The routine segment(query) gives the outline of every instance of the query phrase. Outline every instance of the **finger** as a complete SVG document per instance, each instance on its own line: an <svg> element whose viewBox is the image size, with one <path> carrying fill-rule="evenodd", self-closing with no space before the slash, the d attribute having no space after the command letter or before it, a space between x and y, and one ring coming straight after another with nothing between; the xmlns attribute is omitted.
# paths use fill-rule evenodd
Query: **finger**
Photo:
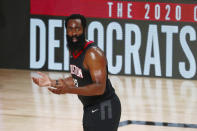
<svg viewBox="0 0 197 131"><path fill-rule="evenodd" d="M34 82L36 78L32 77L33 82Z"/></svg>
<svg viewBox="0 0 197 131"><path fill-rule="evenodd" d="M36 84L38 84L38 79L33 77L32 78L33 82Z"/></svg>
<svg viewBox="0 0 197 131"><path fill-rule="evenodd" d="M62 87L63 86L59 84L54 86L53 87L57 89Z"/></svg>
<svg viewBox="0 0 197 131"><path fill-rule="evenodd" d="M62 82L61 83L64 85L67 85L66 80L62 79L58 80Z"/></svg>
<svg viewBox="0 0 197 131"><path fill-rule="evenodd" d="M55 94L60 94L60 90L56 89L48 88L48 90Z"/></svg>
<svg viewBox="0 0 197 131"><path fill-rule="evenodd" d="M64 83L63 79L59 79L59 81L58 79L59 83L64 84Z"/></svg>
<svg viewBox="0 0 197 131"><path fill-rule="evenodd" d="M65 85L63 80L62 79L58 79L58 84L56 86L59 88L64 86Z"/></svg>
<svg viewBox="0 0 197 131"><path fill-rule="evenodd" d="M39 72L37 72L40 76L44 77L47 76L43 73Z"/></svg>

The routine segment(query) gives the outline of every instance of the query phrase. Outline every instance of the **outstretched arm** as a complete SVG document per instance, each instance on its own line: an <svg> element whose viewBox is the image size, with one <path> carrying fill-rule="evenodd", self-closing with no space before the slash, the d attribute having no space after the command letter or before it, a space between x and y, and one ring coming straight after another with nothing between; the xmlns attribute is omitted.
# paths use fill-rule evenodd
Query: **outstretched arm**
<svg viewBox="0 0 197 131"><path fill-rule="evenodd" d="M32 77L33 82L39 86L42 87L54 87L59 86L62 84L58 81L60 80L53 80L47 75L43 73L39 72L37 72L41 77L40 78ZM74 86L73 80L71 76L69 77L68 77L64 79L62 79L62 81L67 83L67 85L72 86Z"/></svg>

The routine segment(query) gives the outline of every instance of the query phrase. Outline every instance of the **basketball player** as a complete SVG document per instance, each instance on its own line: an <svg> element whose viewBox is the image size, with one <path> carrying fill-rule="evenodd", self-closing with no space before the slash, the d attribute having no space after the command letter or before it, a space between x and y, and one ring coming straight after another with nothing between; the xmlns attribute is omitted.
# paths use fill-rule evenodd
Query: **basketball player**
<svg viewBox="0 0 197 131"><path fill-rule="evenodd" d="M117 131L120 119L121 111L121 107L119 99L116 94L113 88L109 79L108 78L107 61L102 50L97 47L94 42L86 40L85 37L86 21L85 17L79 14L73 14L67 18L65 25L67 30L67 46L70 52L70 72L72 76L64 79L55 80L51 80L47 75L39 72L39 74L43 77L39 78L32 77L33 81L40 87L47 86L54 87L56 88L47 88L52 92L56 94L77 94L82 103L84 107L83 124L84 131Z"/></svg>

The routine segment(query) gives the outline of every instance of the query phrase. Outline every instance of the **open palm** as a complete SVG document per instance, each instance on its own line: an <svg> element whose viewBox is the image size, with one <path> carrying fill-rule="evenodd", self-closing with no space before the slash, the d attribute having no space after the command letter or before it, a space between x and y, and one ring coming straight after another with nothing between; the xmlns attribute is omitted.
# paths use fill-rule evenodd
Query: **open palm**
<svg viewBox="0 0 197 131"><path fill-rule="evenodd" d="M32 77L33 82L39 86L41 87L50 86L51 86L51 80L46 74L39 72L37 73L42 77L40 78Z"/></svg>

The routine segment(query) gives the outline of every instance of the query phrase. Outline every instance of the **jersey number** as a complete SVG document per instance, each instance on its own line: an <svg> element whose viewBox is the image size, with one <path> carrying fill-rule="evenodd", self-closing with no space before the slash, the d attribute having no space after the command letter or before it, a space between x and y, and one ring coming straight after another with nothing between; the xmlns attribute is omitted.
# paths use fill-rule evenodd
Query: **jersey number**
<svg viewBox="0 0 197 131"><path fill-rule="evenodd" d="M77 79L73 78L73 81L76 87L78 87L78 83Z"/></svg>

